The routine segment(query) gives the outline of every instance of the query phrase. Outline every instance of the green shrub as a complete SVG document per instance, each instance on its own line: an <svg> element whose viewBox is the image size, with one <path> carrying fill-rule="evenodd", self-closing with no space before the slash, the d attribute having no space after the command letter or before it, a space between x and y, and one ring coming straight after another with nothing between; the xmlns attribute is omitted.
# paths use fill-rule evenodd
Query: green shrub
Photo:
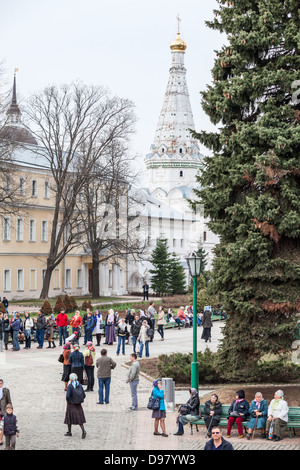
<svg viewBox="0 0 300 470"><path fill-rule="evenodd" d="M60 296L58 296L55 306L53 308L53 312L58 313L59 313L61 309L65 309L65 306Z"/></svg>
<svg viewBox="0 0 300 470"><path fill-rule="evenodd" d="M174 353L170 355L160 355L159 358L158 369L161 376L173 378L176 383L190 383L191 377L191 370L192 354ZM222 379L216 368L216 353L212 353L208 348L203 352L197 352L197 359L199 366L199 383L221 383Z"/></svg>
<svg viewBox="0 0 300 470"><path fill-rule="evenodd" d="M50 301L45 300L45 301L42 306L41 308L41 312L42 311L44 315L48 315L52 313L52 308L49 302Z"/></svg>

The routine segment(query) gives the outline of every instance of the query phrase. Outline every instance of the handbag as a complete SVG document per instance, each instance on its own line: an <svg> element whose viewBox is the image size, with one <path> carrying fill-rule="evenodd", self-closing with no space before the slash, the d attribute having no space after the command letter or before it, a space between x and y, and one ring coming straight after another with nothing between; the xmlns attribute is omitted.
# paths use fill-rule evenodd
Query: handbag
<svg viewBox="0 0 300 470"><path fill-rule="evenodd" d="M188 414L189 414L189 406L184 404L180 406L179 411L180 415L184 416Z"/></svg>
<svg viewBox="0 0 300 470"><path fill-rule="evenodd" d="M151 396L149 398L147 408L153 410L159 410L160 406L160 398L154 398L151 393Z"/></svg>
<svg viewBox="0 0 300 470"><path fill-rule="evenodd" d="M64 358L63 353L61 353L58 358L58 362L63 363L64 362Z"/></svg>
<svg viewBox="0 0 300 470"><path fill-rule="evenodd" d="M93 358L91 354L91 353L85 357L85 366L89 366L88 367L93 365Z"/></svg>

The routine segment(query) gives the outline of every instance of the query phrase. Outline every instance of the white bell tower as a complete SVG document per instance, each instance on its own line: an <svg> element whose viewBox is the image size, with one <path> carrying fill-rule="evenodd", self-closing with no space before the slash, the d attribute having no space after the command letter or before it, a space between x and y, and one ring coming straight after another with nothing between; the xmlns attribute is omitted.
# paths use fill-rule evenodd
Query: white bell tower
<svg viewBox="0 0 300 470"><path fill-rule="evenodd" d="M180 31L179 26L180 18L178 18L178 30L176 39L170 43L171 55L171 66L169 72L169 78L163 104L159 118L158 123L150 153L146 155L145 160L148 173L148 177L147 186L151 193L157 188L161 188L167 195L174 187L195 187L196 183L196 174L201 168L201 164L202 156L199 149L198 141L191 136L190 129L194 130L195 128L186 79L186 70L184 64L184 57L187 46L180 36Z"/></svg>

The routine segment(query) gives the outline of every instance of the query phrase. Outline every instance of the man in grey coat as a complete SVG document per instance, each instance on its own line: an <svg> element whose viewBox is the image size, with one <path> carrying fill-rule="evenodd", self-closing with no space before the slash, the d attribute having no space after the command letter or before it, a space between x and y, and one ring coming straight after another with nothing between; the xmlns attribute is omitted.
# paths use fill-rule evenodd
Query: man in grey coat
<svg viewBox="0 0 300 470"><path fill-rule="evenodd" d="M109 403L110 388L111 378L111 370L115 368L117 364L111 358L107 356L107 350L102 348L101 353L101 357L97 359L96 363L97 371L98 384L99 390L98 388L99 402L96 404L102 404L105 400L105 404ZM103 390L105 387L105 397L103 402Z"/></svg>
<svg viewBox="0 0 300 470"><path fill-rule="evenodd" d="M129 383L131 392L132 400L132 404L130 408L128 409L136 411L138 410L137 388L139 381L140 365L137 359L137 354L135 353L130 354L131 365L128 372L127 377L126 383Z"/></svg>

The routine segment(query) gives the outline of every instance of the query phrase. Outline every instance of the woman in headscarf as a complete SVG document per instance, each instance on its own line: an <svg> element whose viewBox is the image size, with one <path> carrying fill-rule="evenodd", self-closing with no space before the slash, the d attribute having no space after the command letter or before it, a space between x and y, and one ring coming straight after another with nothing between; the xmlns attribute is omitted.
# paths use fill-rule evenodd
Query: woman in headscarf
<svg viewBox="0 0 300 470"><path fill-rule="evenodd" d="M190 397L186 404L179 408L179 414L177 418L178 430L174 435L184 435L184 425L191 422L195 421L200 418L199 410L200 404L199 396L198 395L198 391L194 388L189 388ZM180 414L183 413L185 414Z"/></svg>
<svg viewBox="0 0 300 470"><path fill-rule="evenodd" d="M48 342L48 344L47 348L51 348L51 347L55 348L56 346L54 340L54 332L55 318L53 314L52 314L47 318L46 323L47 328L46 331L46 338Z"/></svg>
<svg viewBox="0 0 300 470"><path fill-rule="evenodd" d="M274 399L270 403L268 409L268 415L266 423L266 429L267 439L272 439L278 441L283 438L283 433L284 429L287 424L288 420L288 412L289 410L287 402L284 399L284 395L282 390L278 390L274 395ZM271 428L271 433L269 432Z"/></svg>
<svg viewBox="0 0 300 470"><path fill-rule="evenodd" d="M206 309L203 314L202 319L202 323L203 331L201 337L201 339L204 339L206 343L207 341L211 342L211 329L213 325L212 320L212 313L210 310Z"/></svg>
<svg viewBox="0 0 300 470"><path fill-rule="evenodd" d="M249 412L250 418L247 424L248 431L247 435L247 439L250 439L254 429L260 430L261 435L262 439L266 437L265 433L266 421L268 412L268 408L267 401L263 397L261 392L256 392L254 400L252 400L250 405Z"/></svg>
<svg viewBox="0 0 300 470"><path fill-rule="evenodd" d="M12 404L9 388L4 387L4 380L2 379L0 379L0 421L2 418L6 413L6 407L8 404Z"/></svg>
<svg viewBox="0 0 300 470"><path fill-rule="evenodd" d="M96 346L100 346L101 340L101 336L103 333L103 319L100 310L96 310L94 314L94 323L93 336L96 336L96 340L97 342Z"/></svg>
<svg viewBox="0 0 300 470"><path fill-rule="evenodd" d="M86 345L86 349L83 354L84 357L85 369L87 377L87 387L85 391L93 391L94 385L94 371L95 361L94 363L95 357L95 348L92 342L88 341Z"/></svg>
<svg viewBox="0 0 300 470"><path fill-rule="evenodd" d="M204 420L206 424L207 430L207 436L211 438L211 430L214 426L218 426L219 422L220 422L222 410L222 406L221 401L220 403L218 397L214 392L211 396L210 400L206 401L204 407Z"/></svg>
<svg viewBox="0 0 300 470"><path fill-rule="evenodd" d="M115 319L114 310L112 309L111 308L108 312L108 314L106 324L107 328L106 333L106 344L111 345L116 341L115 324Z"/></svg>
<svg viewBox="0 0 300 470"><path fill-rule="evenodd" d="M84 423L86 422L84 412L81 403L77 403L76 397L79 393L81 396L83 401L85 397L85 393L83 389L81 384L78 382L78 378L76 374L72 373L69 378L70 378L70 383L68 386L66 396L67 405L64 423L68 426L68 430L65 436L72 436L71 429L72 425L79 425L82 431L82 438L86 438L86 432L84 428Z"/></svg>
<svg viewBox="0 0 300 470"><path fill-rule="evenodd" d="M228 412L229 414L228 418L227 437L230 437L231 431L232 426L235 421L238 428L238 438L244 438L243 427L242 422L247 420L249 412L249 403L245 398L245 394L244 390L238 390L235 395L235 399L229 408Z"/></svg>
<svg viewBox="0 0 300 470"><path fill-rule="evenodd" d="M125 318L121 318L118 323L117 325L117 329L118 343L116 354L119 356L121 347L122 347L122 354L125 355L125 343L128 332L127 328L127 324L125 322Z"/></svg>
<svg viewBox="0 0 300 470"><path fill-rule="evenodd" d="M168 437L168 434L166 434L165 423L166 414L165 399L164 401L165 395L164 391L162 388L162 381L163 380L160 379L153 381L153 386L152 395L154 399L159 397L160 401L160 405L159 410L153 410L152 413L152 418L154 418L154 435L160 435L164 437ZM159 433L158 429L159 425L159 423L162 431L162 433Z"/></svg>
<svg viewBox="0 0 300 470"><path fill-rule="evenodd" d="M63 390L67 391L67 389L70 373L71 375L71 362L70 364L69 359L71 352L71 345L70 343L66 343L63 347L63 359L64 357L63 366L63 370L62 379L61 379L65 384L65 389Z"/></svg>

